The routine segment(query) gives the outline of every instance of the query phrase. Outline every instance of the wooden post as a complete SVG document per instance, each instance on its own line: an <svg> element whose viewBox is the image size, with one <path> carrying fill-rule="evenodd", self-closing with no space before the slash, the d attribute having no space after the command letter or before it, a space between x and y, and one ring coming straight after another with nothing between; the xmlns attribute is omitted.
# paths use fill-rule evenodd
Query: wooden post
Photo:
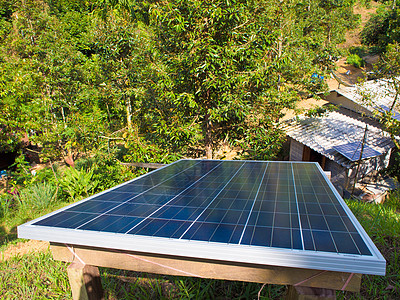
<svg viewBox="0 0 400 300"><path fill-rule="evenodd" d="M79 262L73 262L68 266L67 270L72 292L73 300L104 300L104 295L100 278L100 274L98 268L93 266L83 264Z"/></svg>
<svg viewBox="0 0 400 300"><path fill-rule="evenodd" d="M359 171L361 164L364 147L366 139L367 131L367 125L366 125L362 142L361 147L360 155L358 161L358 163L355 176L352 190L351 195L352 196L353 196L355 188L357 181L357 179Z"/></svg>
<svg viewBox="0 0 400 300"><path fill-rule="evenodd" d="M330 289L318 288L314 288L302 286L289 286L289 288L286 297L287 300L332 300L336 299L336 295L335 290Z"/></svg>

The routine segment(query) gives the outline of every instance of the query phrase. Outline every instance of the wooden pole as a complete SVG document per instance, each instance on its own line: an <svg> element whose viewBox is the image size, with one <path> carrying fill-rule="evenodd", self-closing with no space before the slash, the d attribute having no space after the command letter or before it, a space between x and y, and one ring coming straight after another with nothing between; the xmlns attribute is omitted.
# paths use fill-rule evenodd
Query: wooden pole
<svg viewBox="0 0 400 300"><path fill-rule="evenodd" d="M352 190L351 195L352 197L355 189L355 186L356 184L359 171L362 159L363 152L366 138L367 130L367 125L366 125L362 142L360 154L358 161L358 163L355 176Z"/></svg>
<svg viewBox="0 0 400 300"><path fill-rule="evenodd" d="M286 300L332 300L336 299L336 291L331 289L315 288L300 286L289 286L288 291L286 295Z"/></svg>
<svg viewBox="0 0 400 300"><path fill-rule="evenodd" d="M167 164L155 163L142 163L138 162L126 163L121 162L120 164L126 166L141 167L143 168L156 169L160 168L166 165Z"/></svg>
<svg viewBox="0 0 400 300"><path fill-rule="evenodd" d="M103 289L101 283L100 274L98 268L90 265L85 265L79 262L73 262L68 266L67 270L72 292L73 300L104 300L104 294Z"/></svg>

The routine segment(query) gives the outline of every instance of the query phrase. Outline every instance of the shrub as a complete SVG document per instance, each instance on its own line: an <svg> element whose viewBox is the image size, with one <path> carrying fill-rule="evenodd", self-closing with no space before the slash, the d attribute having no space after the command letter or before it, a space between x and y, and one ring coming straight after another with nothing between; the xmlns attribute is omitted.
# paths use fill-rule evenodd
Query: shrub
<svg viewBox="0 0 400 300"><path fill-rule="evenodd" d="M364 62L362 58L361 58L356 54L350 54L347 58L347 59L346 63L354 66L355 67L359 68L364 66Z"/></svg>
<svg viewBox="0 0 400 300"><path fill-rule="evenodd" d="M93 180L93 169L84 170L86 169L79 170L72 167L70 167L65 170L63 175L59 181L61 187L74 201L82 197L80 196L88 196L93 193L96 188L98 184L98 180Z"/></svg>
<svg viewBox="0 0 400 300"><path fill-rule="evenodd" d="M85 170L89 169L93 171L92 180L97 182L96 188L93 192L98 192L115 186L119 184L129 180L143 173L143 172L129 168L120 164L119 160L116 159L114 154L97 153L95 156L82 159L76 161L76 170Z"/></svg>

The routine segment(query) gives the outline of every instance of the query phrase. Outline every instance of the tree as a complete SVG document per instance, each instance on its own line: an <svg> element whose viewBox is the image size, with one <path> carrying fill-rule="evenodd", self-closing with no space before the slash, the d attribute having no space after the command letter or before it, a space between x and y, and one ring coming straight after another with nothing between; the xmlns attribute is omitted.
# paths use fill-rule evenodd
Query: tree
<svg viewBox="0 0 400 300"><path fill-rule="evenodd" d="M366 24L361 33L363 43L367 45L373 45L378 47L382 53L384 52L387 45L396 42L400 42L400 9L394 6L390 7L390 5L381 5L375 14L371 16L371 17Z"/></svg>
<svg viewBox="0 0 400 300"><path fill-rule="evenodd" d="M153 128L160 133L168 135L178 143L182 138L194 142L199 141L204 147L207 158L212 158L213 148L223 139L229 138L238 141L253 128L264 128L262 136L274 135L273 122L278 120L280 110L290 102L291 93L275 91L279 80L273 69L278 65L270 62L283 56L274 50L279 33L273 26L267 11L271 7L269 3L246 1L183 1L156 2L151 7L150 23L154 29L157 42L156 46L164 63L160 70L156 88L158 97L155 104L159 109L159 115L151 118Z"/></svg>
<svg viewBox="0 0 400 300"><path fill-rule="evenodd" d="M382 56L379 62L375 67L376 73L381 79L383 79L386 85L383 90L385 91L383 96L387 96L394 100L393 101L388 110L382 109L377 109L376 113L385 131L389 133L394 144L399 151L400 149L400 144L398 138L400 135L400 121L393 116L400 111L400 46L399 42L387 45L386 52ZM374 105L373 95L366 93L365 96L366 100L370 102Z"/></svg>
<svg viewBox="0 0 400 300"><path fill-rule="evenodd" d="M4 38L1 45L0 60L2 73L1 80L3 90L0 103L3 113L0 124L14 133L29 134L31 140L39 143L50 156L61 156L64 151L82 151L89 145L96 147L97 134L101 129L103 115L101 111L96 109L96 92L93 88L97 83L92 81L93 61L84 52L90 42L90 37L85 36L90 26L90 15L82 15L77 11L70 11L61 18L44 1L23 1L17 5L11 19L12 25L11 29ZM80 23L79 29L72 28L70 23ZM87 114L91 114L91 120L86 119Z"/></svg>

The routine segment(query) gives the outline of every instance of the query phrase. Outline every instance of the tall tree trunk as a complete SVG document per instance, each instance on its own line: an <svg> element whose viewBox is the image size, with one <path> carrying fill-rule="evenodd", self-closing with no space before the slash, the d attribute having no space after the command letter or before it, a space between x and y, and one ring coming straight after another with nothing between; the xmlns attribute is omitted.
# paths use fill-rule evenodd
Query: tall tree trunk
<svg viewBox="0 0 400 300"><path fill-rule="evenodd" d="M328 23L326 31L327 33L327 37L326 46L329 46L331 43L331 30L332 32L331 27L331 25L329 24Z"/></svg>
<svg viewBox="0 0 400 300"><path fill-rule="evenodd" d="M212 159L212 125L210 120L209 119L209 115L208 112L205 116L204 123L204 138L206 157L208 159Z"/></svg>
<svg viewBox="0 0 400 300"><path fill-rule="evenodd" d="M127 119L127 123L128 131L131 131L132 129L132 107L130 99L130 97L126 97L126 109Z"/></svg>

